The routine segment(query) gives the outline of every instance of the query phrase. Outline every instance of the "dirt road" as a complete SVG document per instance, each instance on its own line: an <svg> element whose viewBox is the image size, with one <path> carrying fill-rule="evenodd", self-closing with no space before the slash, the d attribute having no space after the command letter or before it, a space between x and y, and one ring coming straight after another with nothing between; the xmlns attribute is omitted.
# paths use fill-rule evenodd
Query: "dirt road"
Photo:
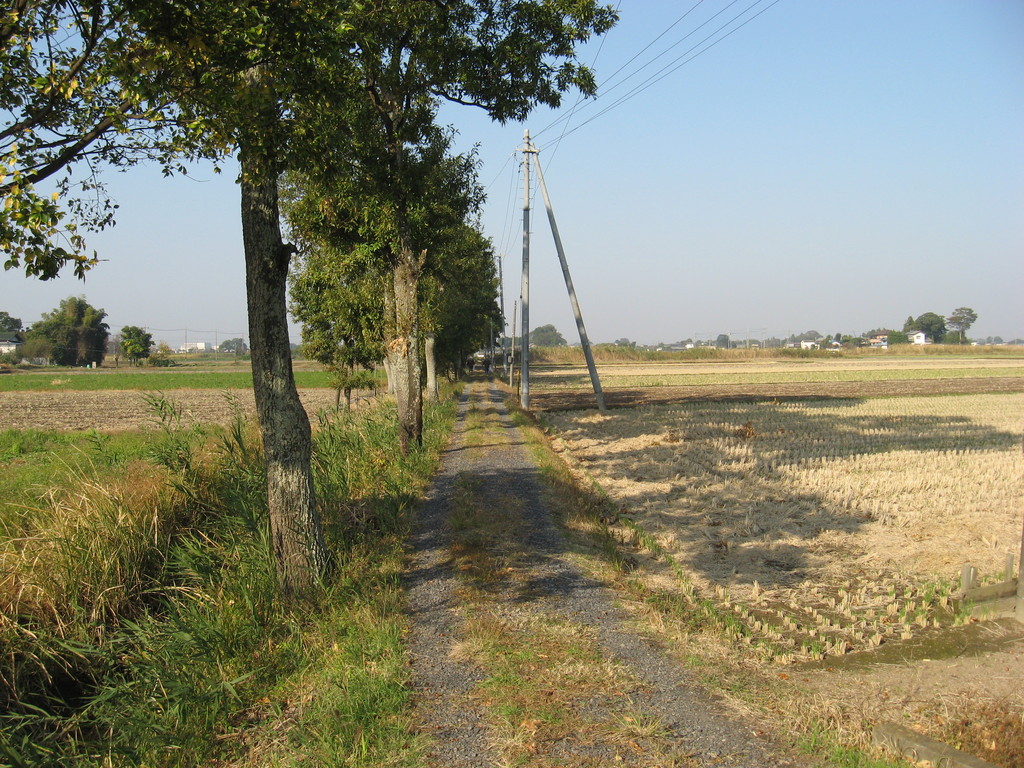
<svg viewBox="0 0 1024 768"><path fill-rule="evenodd" d="M415 697L420 728L432 736L431 760L436 766L532 765L623 766L782 766L796 763L788 751L765 736L763 725L750 720L697 682L653 642L629 631L627 615L603 586L580 571L547 510L543 480L518 428L512 425L498 391L478 382L463 400L456 432L419 523L408 598L413 624L411 636Z"/></svg>

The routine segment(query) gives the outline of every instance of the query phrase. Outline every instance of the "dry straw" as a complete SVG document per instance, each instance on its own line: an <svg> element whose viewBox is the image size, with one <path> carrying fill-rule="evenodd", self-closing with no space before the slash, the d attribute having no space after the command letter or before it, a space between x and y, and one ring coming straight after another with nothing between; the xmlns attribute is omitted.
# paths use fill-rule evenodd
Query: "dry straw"
<svg viewBox="0 0 1024 768"><path fill-rule="evenodd" d="M982 573L1000 577L1008 551L1017 547L1021 528L1022 467L1020 423L1024 394L782 403L693 403L615 411L555 413L547 417L578 467L596 479L641 528L680 566L692 583L737 618L782 661L836 654L911 637L925 629L957 621L948 598L962 562L968 558Z"/></svg>

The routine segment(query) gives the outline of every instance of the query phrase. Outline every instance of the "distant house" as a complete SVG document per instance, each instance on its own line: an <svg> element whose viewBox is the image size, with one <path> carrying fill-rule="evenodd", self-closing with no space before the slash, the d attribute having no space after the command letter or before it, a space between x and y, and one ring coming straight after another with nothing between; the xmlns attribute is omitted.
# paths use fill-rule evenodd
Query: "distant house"
<svg viewBox="0 0 1024 768"><path fill-rule="evenodd" d="M888 334L883 334L881 335L876 335L869 340L867 345L871 348L888 348Z"/></svg>
<svg viewBox="0 0 1024 768"><path fill-rule="evenodd" d="M930 343L927 338L926 334L922 331L916 331L908 333L908 339L911 344L922 345Z"/></svg>
<svg viewBox="0 0 1024 768"><path fill-rule="evenodd" d="M0 333L0 354L5 354L13 352L17 352L23 343L23 340L19 334L15 333Z"/></svg>
<svg viewBox="0 0 1024 768"><path fill-rule="evenodd" d="M808 350L819 349L820 345L818 341L808 340L801 340L800 345L801 349Z"/></svg>
<svg viewBox="0 0 1024 768"><path fill-rule="evenodd" d="M186 342L178 348L179 353L198 352L202 352L211 351L212 347L208 342Z"/></svg>

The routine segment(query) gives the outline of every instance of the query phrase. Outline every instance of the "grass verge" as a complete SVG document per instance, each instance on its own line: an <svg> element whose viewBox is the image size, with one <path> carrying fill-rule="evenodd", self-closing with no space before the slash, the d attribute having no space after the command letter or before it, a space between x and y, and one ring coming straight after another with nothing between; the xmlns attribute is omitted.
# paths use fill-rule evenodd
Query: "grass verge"
<svg viewBox="0 0 1024 768"><path fill-rule="evenodd" d="M432 472L455 411L449 401L426 409L426 447L404 460L395 459L396 424L392 407L324 418L316 431L315 477L337 570L314 601L290 606L278 601L266 538L263 463L256 429L239 418L229 429L201 429L183 424L180 411L168 402L163 405L164 429L136 446L101 437L102 451L46 434L5 435L3 466L23 501L2 511L5 536L0 551L0 765L345 765L350 766L417 765L419 749L407 721L401 578L407 514ZM124 464L78 461L68 481L63 475L44 484L46 468L70 463L85 450L129 457Z"/></svg>

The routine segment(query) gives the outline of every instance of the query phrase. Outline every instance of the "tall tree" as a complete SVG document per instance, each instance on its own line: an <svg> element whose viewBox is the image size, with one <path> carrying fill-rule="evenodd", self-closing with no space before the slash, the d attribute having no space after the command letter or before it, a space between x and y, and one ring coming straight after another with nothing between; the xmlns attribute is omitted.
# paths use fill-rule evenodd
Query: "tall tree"
<svg viewBox="0 0 1024 768"><path fill-rule="evenodd" d="M20 331L22 328L22 322L20 318L13 317L8 313L4 311L0 311L0 332L14 333Z"/></svg>
<svg viewBox="0 0 1024 768"><path fill-rule="evenodd" d="M435 341L434 355L438 372L458 373L469 353L487 345L492 331L503 327L498 301L498 278L493 248L489 240L472 224L466 223L450 232L450 240L438 247L437 258L432 260L425 275L423 297L424 329ZM436 382L432 385L428 377L428 394L436 396ZM428 367L432 363L427 355Z"/></svg>
<svg viewBox="0 0 1024 768"><path fill-rule="evenodd" d="M291 293L293 313L303 324L303 341L310 354L331 368L372 364L383 357L387 324L394 318L384 310L392 283L393 248L397 236L390 200L352 186L344 175L321 177L294 177L290 185L286 212L291 232L300 241L301 268L293 272ZM431 391L431 340L443 359L476 343L482 331L486 338L488 318L497 322L497 283L490 243L470 222L482 197L477 183L472 158L422 154L416 157L417 172L431 180L412 220L415 237L430 256L424 260L424 290L416 298L422 314L427 367L427 388Z"/></svg>
<svg viewBox="0 0 1024 768"><path fill-rule="evenodd" d="M303 351L306 357L316 360L330 371L339 395L345 392L347 408L350 404L351 390L366 382L364 374L383 358L383 289L385 277L375 259L368 257L365 246L356 246L348 251L304 239L299 260L294 267L290 291L292 314L302 326Z"/></svg>
<svg viewBox="0 0 1024 768"><path fill-rule="evenodd" d="M269 520L280 585L285 593L304 593L322 576L328 560L312 483L310 426L295 387L288 338L286 284L292 249L282 240L277 179L284 170L323 164L323 136L353 152L361 143L368 109L377 122L366 140L384 148L382 164L368 169L385 188L400 175L409 145L417 143L425 106L440 97L485 108L499 121L522 117L537 103L557 105L562 91L574 85L586 93L594 88L591 72L574 62L575 45L612 26L614 13L590 0L505 1L459 0L448 3L399 0L382 5L326 0L284 4L273 0L255 0L242 4L220 0L96 0L95 7L104 10L104 45L85 45L83 61L96 62L95 88L110 101L96 120L90 109L100 98L58 100L63 123L47 100L55 88L40 84L39 94L26 94L40 106L21 115L18 99L0 103L13 117L8 126L13 136L23 127L78 137L1 189L17 214L0 220L0 243L9 255L5 267L24 265L32 273L51 278L69 261L82 273L90 264L72 222L27 185L100 146L92 136L127 136L127 120L138 118L141 125L174 127L170 146L150 145L150 154L237 152L241 168L242 221L254 387L267 464ZM36 75L50 71L33 59L32 46L24 44L17 10L36 4L22 3L0 23L0 75L6 84L39 81ZM408 353L416 336L415 304L408 301L422 255L403 234L395 274L395 306L412 318L393 339L392 350ZM68 54L60 82L63 96L86 92L74 73L79 56ZM70 23L93 8L70 6L70 0L45 0L37 5L71 14ZM404 212L397 228L404 233L412 198L405 184L394 187ZM60 20L44 24L43 40L53 43L64 26ZM112 161L137 157L113 144L100 153ZM8 157L23 150L12 142L4 146ZM63 248L61 235L70 235L72 248ZM163 105L169 105L171 120L164 120ZM116 96L127 102L119 112Z"/></svg>
<svg viewBox="0 0 1024 768"><path fill-rule="evenodd" d="M534 329L529 336L530 343L539 346L567 346L566 340L553 324L548 324Z"/></svg>
<svg viewBox="0 0 1024 768"><path fill-rule="evenodd" d="M43 338L50 344L51 358L54 363L69 366L101 363L105 355L109 326L104 321L106 314L104 310L93 307L82 297L72 297L62 300L55 310L43 314L42 318L29 329L29 338Z"/></svg>
<svg viewBox="0 0 1024 768"><path fill-rule="evenodd" d="M964 344L964 334L974 323L977 319L977 313L972 309L968 307L960 307L956 309L947 317L946 322L950 329L957 332L959 336L959 343Z"/></svg>
<svg viewBox="0 0 1024 768"><path fill-rule="evenodd" d="M391 248L391 284L387 293L387 349L396 383L402 451L421 440L422 402L418 348L420 339L419 286L430 253L427 244L417 238L415 217L427 191L424 158L436 151L439 141L433 113L439 98L481 108L499 122L524 118L537 104L558 105L564 91L574 87L586 95L594 92L593 74L575 60L575 46L613 26L616 13L592 0L548 0L541 2L495 2L476 0L436 3L408 0L391 4L388 12L370 11L353 20L354 69L344 71L338 85L347 93L357 91L362 98L348 102L344 129L324 151L332 160L323 166L333 169L354 165L348 176L362 180L369 193L387 201L396 237ZM324 120L335 120L331 114L320 112Z"/></svg>
<svg viewBox="0 0 1024 768"><path fill-rule="evenodd" d="M944 317L932 312L928 312L921 315L914 320L914 330L918 330L924 332L927 338L936 343L941 343L946 333L946 322Z"/></svg>
<svg viewBox="0 0 1024 768"><path fill-rule="evenodd" d="M152 334L139 327L135 326L126 326L121 329L121 351L128 359L132 365L138 365L139 361L149 357L153 342Z"/></svg>
<svg viewBox="0 0 1024 768"><path fill-rule="evenodd" d="M156 48L169 75L166 91L175 97L180 109L200 123L214 140L238 151L245 276L254 391L266 462L270 537L282 592L291 595L306 594L325 574L329 560L314 491L311 469L312 440L309 419L298 396L292 369L287 317L287 276L293 248L284 242L280 222L278 179L284 171L317 162L308 145L309 129L296 115L313 111L312 104L324 105L323 83L347 65L352 41L347 36L350 3L322 0L285 4L268 0L240 4L218 0L129 0L132 16Z"/></svg>

